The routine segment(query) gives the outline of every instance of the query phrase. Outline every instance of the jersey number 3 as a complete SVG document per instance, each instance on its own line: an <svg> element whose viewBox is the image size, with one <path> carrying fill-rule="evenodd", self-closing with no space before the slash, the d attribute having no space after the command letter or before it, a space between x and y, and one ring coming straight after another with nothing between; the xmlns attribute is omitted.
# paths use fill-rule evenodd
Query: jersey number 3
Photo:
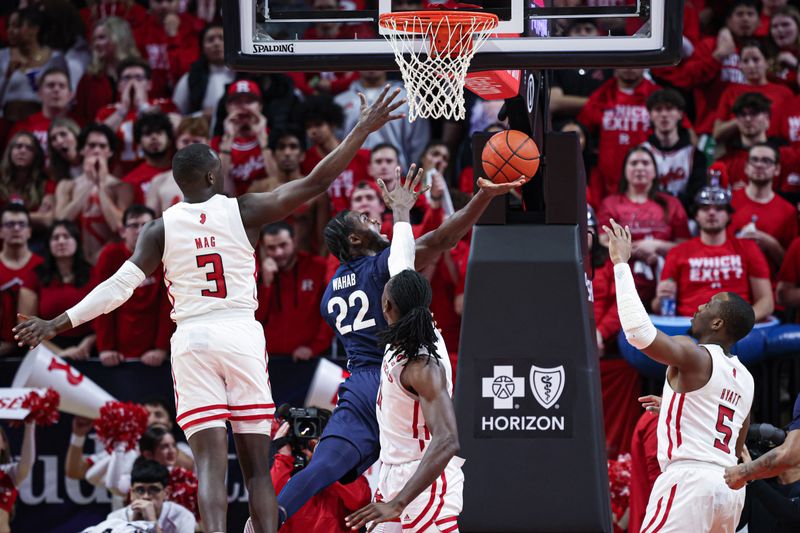
<svg viewBox="0 0 800 533"><path fill-rule="evenodd" d="M726 420L732 423L734 416L734 410L728 407L719 405L718 416L716 424L716 431L722 434L722 438L715 438L714 447L726 453L730 453L730 445L733 435L733 429L726 424Z"/></svg>
<svg viewBox="0 0 800 533"><path fill-rule="evenodd" d="M340 334L344 335L354 331L362 330L376 325L375 320L371 318L367 320L364 320L369 308L369 301L366 293L360 289L351 293L347 302L341 297L333 297L328 302L327 309L328 313L333 313L335 308L338 309L336 319L336 327ZM352 325L343 325L342 323L346 317L350 307L354 307L359 304L359 309Z"/></svg>
<svg viewBox="0 0 800 533"><path fill-rule="evenodd" d="M219 298L226 298L227 294L227 289L224 274L224 270L221 257L218 253L212 253L196 256L196 262L198 268L203 268L210 264L213 268L206 272L206 280L215 283L215 290L204 289L200 291L202 296Z"/></svg>

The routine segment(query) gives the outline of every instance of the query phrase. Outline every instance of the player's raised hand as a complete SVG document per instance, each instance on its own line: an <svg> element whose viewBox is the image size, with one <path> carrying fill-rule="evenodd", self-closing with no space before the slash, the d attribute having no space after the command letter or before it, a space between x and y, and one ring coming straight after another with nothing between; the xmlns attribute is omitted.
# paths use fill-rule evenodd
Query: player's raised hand
<svg viewBox="0 0 800 533"><path fill-rule="evenodd" d="M406 98L396 100L402 89L397 88L389 94L391 86L387 84L373 103L369 106L364 93L358 93L361 101L361 108L359 121L356 127L363 127L369 132L377 131L379 129L389 121L399 119L404 117L405 113L392 113L406 102Z"/></svg>
<svg viewBox="0 0 800 533"><path fill-rule="evenodd" d="M39 345L42 341L49 340L56 336L57 331L52 321L44 320L37 317L28 317L19 313L18 316L23 321L12 329L15 339L20 347L25 346L33 348Z"/></svg>
<svg viewBox="0 0 800 533"><path fill-rule="evenodd" d="M392 191L388 191L385 183L382 179L378 179L378 184L381 190L383 200L387 208L392 209L400 209L409 210L414 207L419 197L430 189L429 185L424 186L417 190L421 180L424 170L423 168L417 169L416 165L412 164L409 169L404 182L402 178L400 166L396 168L397 185Z"/></svg>
<svg viewBox="0 0 800 533"><path fill-rule="evenodd" d="M628 227L623 227L610 218L611 229L603 224L602 228L609 239L609 254L611 259L614 264L627 263L631 256L632 240L630 231Z"/></svg>
<svg viewBox="0 0 800 533"><path fill-rule="evenodd" d="M523 185L530 179L522 176L520 178L512 182L500 183L495 183L485 178L478 178L477 183L480 189L491 196L497 196L506 194Z"/></svg>
<svg viewBox="0 0 800 533"><path fill-rule="evenodd" d="M399 517L403 509L391 502L373 502L345 518L347 527L353 530L358 530L371 522L367 530L368 533L372 531L381 523L393 520Z"/></svg>

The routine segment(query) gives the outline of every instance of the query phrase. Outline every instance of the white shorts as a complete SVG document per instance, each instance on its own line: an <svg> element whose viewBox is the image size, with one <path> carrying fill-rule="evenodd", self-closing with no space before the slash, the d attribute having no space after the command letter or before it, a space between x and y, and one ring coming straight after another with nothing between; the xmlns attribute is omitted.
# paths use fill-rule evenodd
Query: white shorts
<svg viewBox="0 0 800 533"><path fill-rule="evenodd" d="M732 490L725 483L723 477L724 468L694 461L681 461L680 464L671 464L656 480L650 496L642 528L640 533L734 533L744 505L745 490Z"/></svg>
<svg viewBox="0 0 800 533"><path fill-rule="evenodd" d="M275 408L272 397L267 368L267 357L263 328L256 320L225 319L214 322L198 321L179 325L171 340L171 359L176 409L176 420L188 439L193 434L201 430L216 427L225 427L225 421L229 420L234 433L256 433L269 435Z"/></svg>
<svg viewBox="0 0 800 533"><path fill-rule="evenodd" d="M387 533L395 531L406 533L458 533L457 519L463 507L463 493L464 477L461 467L464 463L464 459L455 456L448 464L444 472L402 511L399 521L392 523L380 524L381 528L375 530ZM382 464L379 484L375 497L376 501L389 501L399 493L418 468L420 460L396 465Z"/></svg>

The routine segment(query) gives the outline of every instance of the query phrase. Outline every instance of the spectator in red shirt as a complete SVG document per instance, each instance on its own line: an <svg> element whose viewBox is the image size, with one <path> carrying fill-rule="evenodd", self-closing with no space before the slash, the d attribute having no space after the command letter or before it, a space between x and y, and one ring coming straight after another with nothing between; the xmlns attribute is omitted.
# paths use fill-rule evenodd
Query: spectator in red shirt
<svg viewBox="0 0 800 533"><path fill-rule="evenodd" d="M11 330L16 323L16 317L18 294L24 280L34 268L43 262L42 258L30 250L29 243L31 236L31 221L27 210L22 205L11 203L4 207L0 216L0 237L2 241L0 248L0 356L6 356L13 353L18 349Z"/></svg>
<svg viewBox="0 0 800 533"><path fill-rule="evenodd" d="M314 532L337 533L352 533L352 529L346 528L344 519L347 515L369 503L371 499L371 489L363 474L351 483L336 482L313 496L300 510L281 526L281 533L301 533ZM276 433L274 442L278 448L270 473L276 493L280 492L295 472L293 451L288 442L287 434L292 430L287 422L283 422ZM317 442L312 439L305 450L299 452L306 456L306 460L310 460ZM249 521L244 531L252 531Z"/></svg>
<svg viewBox="0 0 800 533"><path fill-rule="evenodd" d="M631 470L628 531L639 532L644 520L646 510L651 492L656 479L661 472L657 456L658 445L657 436L658 413L647 410L641 415L635 427L631 444Z"/></svg>
<svg viewBox="0 0 800 533"><path fill-rule="evenodd" d="M134 125L134 143L141 148L145 160L123 177L123 181L130 185L134 191L134 203L144 204L144 200L152 179L157 175L171 168L171 159L174 136L172 124L167 115L157 112L150 112L139 115Z"/></svg>
<svg viewBox="0 0 800 533"><path fill-rule="evenodd" d="M772 114L779 117L793 95L792 91L782 84L769 82L767 78L768 64L764 46L757 41L751 40L742 44L740 50L740 68L745 77L745 84L733 83L727 86L721 96L714 127L713 136L720 142L733 138L738 132L738 124L733 112L733 107L739 96L746 93L758 93L763 95L770 101ZM775 134L778 130L776 122L767 133Z"/></svg>
<svg viewBox="0 0 800 533"><path fill-rule="evenodd" d="M776 194L772 188L780 172L779 150L769 144L763 143L750 147L748 161L745 167L748 182L745 188L734 191L731 203L734 211L729 228L729 233L743 239L752 239L763 252L769 264L774 278L780 268L785 252L798 232L797 211L792 204Z"/></svg>
<svg viewBox="0 0 800 533"><path fill-rule="evenodd" d="M261 91L258 85L250 80L238 80L228 87L225 101L226 117L223 122L224 130L222 137L214 137L211 142L211 147L218 152L221 160L223 174L226 181L226 192L238 196L247 192L249 188L255 181L271 175L274 168L274 162L268 137L267 120L262 111Z"/></svg>
<svg viewBox="0 0 800 533"><path fill-rule="evenodd" d="M326 262L323 258L298 250L294 241L294 232L292 226L284 221L267 225L261 232L260 247L263 254L260 283L258 290L259 307L255 318L263 324L266 337L270 340L270 350L273 356L279 354L290 355L295 361L307 361L322 354L330 348L333 333L319 313L320 302L326 286L325 274Z"/></svg>
<svg viewBox="0 0 800 533"><path fill-rule="evenodd" d="M183 200L183 194L175 181L171 168L166 171L153 177L146 193L146 204L156 213L156 217L160 217L164 210ZM176 151L181 149L191 144L200 143L209 144L209 128L207 118L195 116L183 118L176 131Z"/></svg>
<svg viewBox="0 0 800 533"><path fill-rule="evenodd" d="M303 121L306 133L312 145L306 152L301 168L301 172L306 175L326 156L336 148L341 142L335 134L335 130L342 127L344 116L341 106L333 102L329 96L317 96L308 98L303 108ZM344 171L335 179L328 189L328 194L331 206L330 213L331 217L348 207L356 183L370 179L367 169L370 157L370 151L366 149L360 149Z"/></svg>
<svg viewBox="0 0 800 533"><path fill-rule="evenodd" d="M135 289L132 297L120 307L110 313L98 316L94 322L100 361L106 366L115 366L127 359L138 359L148 366L160 366L166 358L174 325L170 318L171 307L168 300L161 269L157 269L153 275L147 278ZM109 243L101 252L93 273L96 284L112 276L125 261L131 257L142 226L155 218L155 212L142 205L134 204L127 208L123 216L122 241Z"/></svg>
<svg viewBox="0 0 800 533"><path fill-rule="evenodd" d="M716 292L734 292L752 304L757 322L764 319L772 313L774 306L769 267L761 251L752 240L728 237L726 229L731 217L730 195L726 190L716 187L706 187L699 192L695 201L694 216L700 230L700 235L675 247L668 253L652 308L657 311L661 309L661 299L667 297L676 298L677 314L681 316L691 316Z"/></svg>
<svg viewBox="0 0 800 533"><path fill-rule="evenodd" d="M658 180L661 190L679 198L684 207L688 209L697 191L704 186L706 179L706 164L704 154L695 147L689 131L681 126L684 115L686 103L682 95L673 89L662 89L651 94L647 101L647 107L654 132L643 145L649 149L656 159Z"/></svg>
<svg viewBox="0 0 800 533"><path fill-rule="evenodd" d="M609 225L609 219L613 219L623 226L628 226L632 234L633 244L631 258L632 262L631 266L638 291L643 301L648 302L654 297L657 281L657 273L663 257L677 244L689 238L690 234L686 212L678 199L666 193L659 192L656 180L657 164L651 152L642 146L637 146L629 151L623 163L624 173L619 185L620 193L608 196L603 200L598 216L601 225ZM607 244L607 237L603 235L599 238L603 244Z"/></svg>
<svg viewBox="0 0 800 533"><path fill-rule="evenodd" d="M71 222L58 220L51 226L44 261L24 281L19 293L18 312L25 316L38 316L53 319L82 300L93 287L90 281L91 266L83 257L80 242L80 233L76 225ZM91 322L57 335L51 341L60 357L81 360L88 359L95 345L95 337Z"/></svg>
<svg viewBox="0 0 800 533"><path fill-rule="evenodd" d="M794 7L785 5L774 10L770 21L770 30L769 35L771 44L777 50L777 54L771 61L771 74L778 80L783 82L792 89L796 89L797 79L797 71L800 61L800 12Z"/></svg>
<svg viewBox="0 0 800 533"><path fill-rule="evenodd" d="M180 0L150 0L150 9L147 22L134 31L134 37L140 50L152 69L152 95L160 97L171 95L172 91L181 75L189 70L190 65L199 57L198 35L204 23L188 12L180 13Z"/></svg>
<svg viewBox="0 0 800 533"><path fill-rule="evenodd" d="M132 188L109 172L109 165L115 151L117 138L107 126L99 124L91 124L80 132L78 147L83 159L83 171L77 178L59 181L56 190L55 218L76 221L80 224L83 241L83 254L93 263L101 248L114 237L121 228L123 211L132 203L133 193Z"/></svg>
<svg viewBox="0 0 800 533"><path fill-rule="evenodd" d="M111 104L115 101L115 88L118 82L117 69L120 62L126 58L141 57L132 36L131 28L127 21L117 17L111 16L99 22L92 32L92 59L85 73L78 83L76 91L74 113L77 121L83 124L87 124L95 120L97 113L105 106Z"/></svg>
<svg viewBox="0 0 800 533"><path fill-rule="evenodd" d="M139 116L146 113L174 113L176 109L173 103L169 100L161 98L151 99L149 95L151 88L151 70L149 64L141 58L129 58L120 62L117 69L119 102L107 105L98 111L96 121L106 125L115 131L121 143L121 148L119 152L119 167L118 172L123 175L131 171L141 160L140 148L137 144L134 137L134 124Z"/></svg>
<svg viewBox="0 0 800 533"><path fill-rule="evenodd" d="M68 118L60 118L52 121L48 134L48 155L49 163L48 172L51 179L56 182L77 177L82 172L81 155L78 149L78 140L80 129L76 122Z"/></svg>
<svg viewBox="0 0 800 533"><path fill-rule="evenodd" d="M594 169L589 181L592 192L592 200L598 204L607 196L617 191L624 157L630 148L648 140L650 119L646 105L647 98L659 88L654 83L644 78L642 69L626 69L615 69L614 78L608 80L589 97L589 101L578 116L578 121L587 128L590 133L600 138L595 145L598 149L598 164Z"/></svg>
<svg viewBox="0 0 800 533"><path fill-rule="evenodd" d="M44 72L40 78L38 92L42 102L42 110L15 124L11 132L13 134L20 131L28 131L35 135L43 150L46 151L48 146L48 131L53 119L67 117L73 93L70 84L69 74L63 67L51 67Z"/></svg>
<svg viewBox="0 0 800 533"><path fill-rule="evenodd" d="M91 0L87 2L88 6L81 9L80 13L89 34L97 27L101 25L110 18L117 18L123 20L130 21L130 25L135 29L145 24L147 19L147 13L145 8L134 1L136 0Z"/></svg>
<svg viewBox="0 0 800 533"><path fill-rule="evenodd" d="M21 131L12 137L7 146L0 164L0 205L11 202L23 205L28 209L32 224L38 228L46 228L53 221L55 184L47 176L45 169L45 157L43 151L34 135L26 131Z"/></svg>

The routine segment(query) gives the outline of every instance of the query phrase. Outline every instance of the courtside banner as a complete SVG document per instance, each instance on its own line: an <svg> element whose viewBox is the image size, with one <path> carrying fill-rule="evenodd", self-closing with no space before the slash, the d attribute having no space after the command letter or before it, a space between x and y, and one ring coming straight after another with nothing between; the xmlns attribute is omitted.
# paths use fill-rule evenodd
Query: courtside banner
<svg viewBox="0 0 800 533"><path fill-rule="evenodd" d="M474 437L479 438L571 438L573 431L573 401L575 390L573 363L569 358L543 358L483 359L475 360L476 374L477 407L474 413Z"/></svg>

